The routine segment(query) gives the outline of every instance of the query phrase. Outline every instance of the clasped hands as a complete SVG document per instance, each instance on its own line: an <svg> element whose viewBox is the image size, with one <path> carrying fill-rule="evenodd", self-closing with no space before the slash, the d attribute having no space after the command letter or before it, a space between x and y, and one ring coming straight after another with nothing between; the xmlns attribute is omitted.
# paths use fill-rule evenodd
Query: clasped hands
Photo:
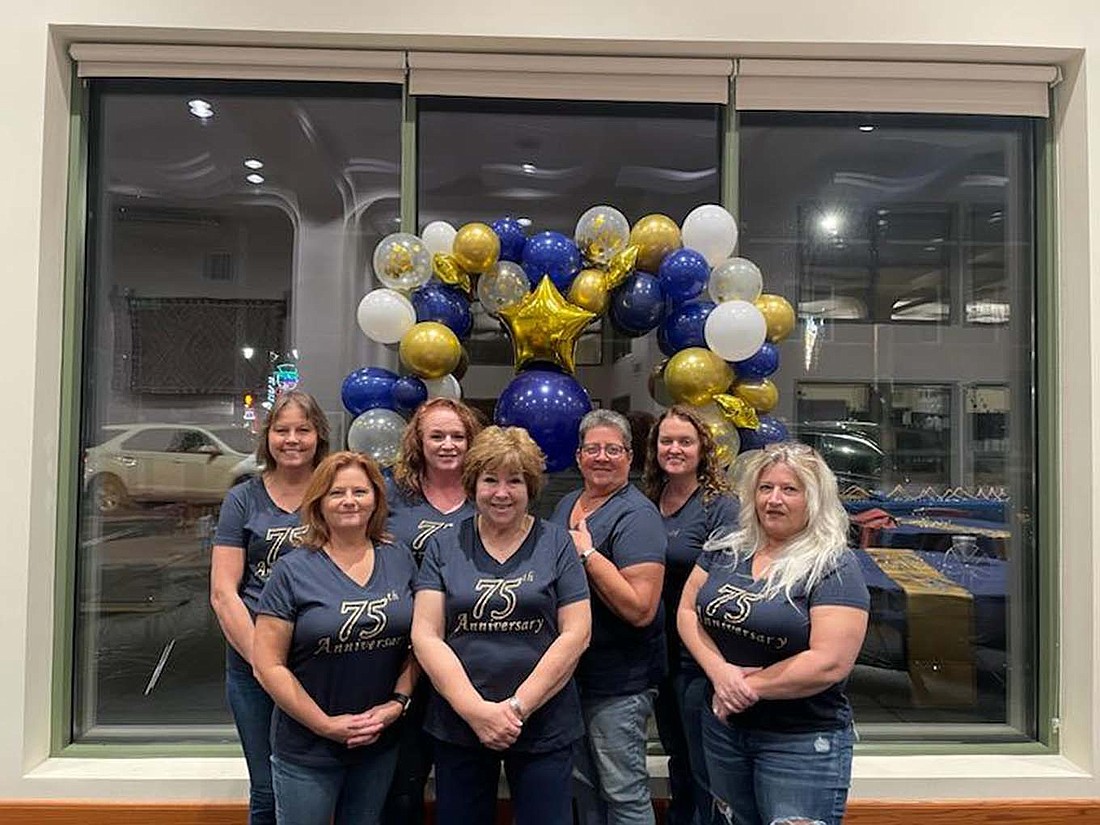
<svg viewBox="0 0 1100 825"><path fill-rule="evenodd" d="M507 700L498 702L480 700L464 717L483 745L493 750L501 751L513 746L522 731L523 720Z"/></svg>
<svg viewBox="0 0 1100 825"><path fill-rule="evenodd" d="M368 746L376 742L385 728L394 723L402 715L402 709L399 703L391 700L372 707L360 713L352 714L342 714L328 717L326 728L322 733L325 737L343 744L349 748Z"/></svg>
<svg viewBox="0 0 1100 825"><path fill-rule="evenodd" d="M747 682L747 676L761 669L757 667L742 667L732 664L724 663L717 679L712 679L714 693L712 701L712 710L717 718L724 720L731 714L743 712L759 700L759 696Z"/></svg>

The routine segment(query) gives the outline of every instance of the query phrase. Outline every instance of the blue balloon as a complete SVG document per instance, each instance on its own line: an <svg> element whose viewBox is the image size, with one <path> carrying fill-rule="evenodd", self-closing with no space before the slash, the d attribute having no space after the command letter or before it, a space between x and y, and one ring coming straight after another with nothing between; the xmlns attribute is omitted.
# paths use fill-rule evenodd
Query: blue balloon
<svg viewBox="0 0 1100 825"><path fill-rule="evenodd" d="M393 398L398 411L403 412L411 412L428 399L428 391L424 382L418 376L411 375L398 378L393 386Z"/></svg>
<svg viewBox="0 0 1100 825"><path fill-rule="evenodd" d="M499 236L501 246L499 259L519 263L522 259L524 248L527 242L526 234L521 224L512 217L503 217L491 223L491 228Z"/></svg>
<svg viewBox="0 0 1100 825"><path fill-rule="evenodd" d="M525 428L545 454L548 473L564 470L573 464L579 440L578 427L581 419L592 407L587 391L572 376L562 373L534 369L520 373L505 388L497 400L494 415L495 422L501 426L517 426Z"/></svg>
<svg viewBox="0 0 1100 825"><path fill-rule="evenodd" d="M700 295L706 286L710 270L709 266L703 255L693 249L683 248L667 254L661 262L657 274L664 294L669 301L678 304Z"/></svg>
<svg viewBox="0 0 1100 825"><path fill-rule="evenodd" d="M574 278L581 268L581 254L575 243L569 238L558 232L546 231L537 234L527 240L522 253L521 265L528 276L533 289L539 284L544 276L549 276L556 287L565 296Z"/></svg>
<svg viewBox="0 0 1100 825"><path fill-rule="evenodd" d="M657 331L656 338L659 349L666 357L670 357L675 354L677 350L673 349L669 343L665 334L665 326L663 323L657 327Z"/></svg>
<svg viewBox="0 0 1100 825"><path fill-rule="evenodd" d="M473 323L469 300L459 288L434 282L429 282L412 293L411 300L415 309L417 322L433 321L441 323L450 328L461 341L470 335Z"/></svg>
<svg viewBox="0 0 1100 825"><path fill-rule="evenodd" d="M763 448L767 444L785 441L789 439L789 434L785 425L778 419L769 415L759 416L759 427L755 430L737 428L740 436L740 452Z"/></svg>
<svg viewBox="0 0 1100 825"><path fill-rule="evenodd" d="M658 343L660 347L662 335L666 345L661 347L662 352L669 356L689 347L707 347L704 330L707 318L716 305L709 300L682 304L670 312L658 328Z"/></svg>
<svg viewBox="0 0 1100 825"><path fill-rule="evenodd" d="M352 415L357 416L369 409L382 408L396 410L393 394L394 385L398 379L398 375L386 369L378 367L365 367L349 373L342 383L341 396L344 406Z"/></svg>
<svg viewBox="0 0 1100 825"><path fill-rule="evenodd" d="M779 351L777 346L770 342L765 342L758 351L748 358L742 361L734 362L734 366L737 377L742 380L761 380L775 373L779 365Z"/></svg>
<svg viewBox="0 0 1100 825"><path fill-rule="evenodd" d="M629 337L636 337L647 334L660 323L665 309L665 303L658 279L648 272L637 271L612 293L609 309L609 317L615 328Z"/></svg>

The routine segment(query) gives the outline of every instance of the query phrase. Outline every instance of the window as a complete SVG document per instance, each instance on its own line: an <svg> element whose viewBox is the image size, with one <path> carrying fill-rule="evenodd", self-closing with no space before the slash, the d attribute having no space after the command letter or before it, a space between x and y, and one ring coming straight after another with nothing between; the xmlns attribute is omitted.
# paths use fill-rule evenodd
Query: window
<svg viewBox="0 0 1100 825"><path fill-rule="evenodd" d="M368 257L379 239L399 227L400 101L397 86L96 81L92 87L90 194L82 424L84 459L77 555L78 576L73 740L87 742L185 739L232 740L234 735L224 701L224 643L208 601L209 547L220 501L230 486L257 471L254 434L271 379L289 362L330 413L335 443L340 443L346 421L339 401L340 379L353 368L377 359L347 310L366 291Z"/></svg>
<svg viewBox="0 0 1100 825"><path fill-rule="evenodd" d="M852 539L872 591L872 616L868 639L848 687L864 739L937 738L975 737L1025 740L1035 737L1035 670L1036 550L1027 526L1034 512L1034 313L1035 269L1031 122L1017 119L783 114L760 112L741 115L741 254L759 264L767 291L798 297L799 331L781 345L780 409L801 439L820 449L838 477L853 524Z"/></svg>

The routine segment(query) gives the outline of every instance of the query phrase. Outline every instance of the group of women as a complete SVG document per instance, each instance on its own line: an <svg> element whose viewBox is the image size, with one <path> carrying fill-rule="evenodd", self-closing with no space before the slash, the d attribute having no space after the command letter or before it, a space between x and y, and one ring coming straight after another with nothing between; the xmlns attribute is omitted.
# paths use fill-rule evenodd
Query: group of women
<svg viewBox="0 0 1100 825"><path fill-rule="evenodd" d="M646 760L646 721L654 712L671 769L669 823L758 825L787 817L839 824L846 799L852 748L851 714L843 689L866 628L867 592L849 550L834 477L817 454L797 443L772 446L750 458L737 500L728 488L707 428L690 408L673 407L656 421L647 441L643 490L630 483L631 429L618 413L596 409L581 421L577 459L584 485L561 500L547 521L528 512L544 486L544 456L524 429L481 426L472 411L454 399L432 399L411 416L392 480L361 454L329 451L326 419L313 398L295 390L279 397L265 424L259 449L265 472L231 490L222 509L212 556L211 599L227 640L227 694L251 774L250 822L289 825L422 821L424 784L434 763L437 821L443 825L492 823L502 767L518 825L654 822Z"/></svg>

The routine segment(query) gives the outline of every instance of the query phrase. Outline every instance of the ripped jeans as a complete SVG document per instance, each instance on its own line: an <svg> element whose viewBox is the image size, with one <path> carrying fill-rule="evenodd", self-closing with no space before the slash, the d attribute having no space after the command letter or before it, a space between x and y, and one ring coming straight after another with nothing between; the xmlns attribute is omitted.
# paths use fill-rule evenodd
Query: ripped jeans
<svg viewBox="0 0 1100 825"><path fill-rule="evenodd" d="M738 825L842 825L850 781L854 732L852 727L808 733L788 733L741 729L726 725L703 706L702 735L709 782L719 814L716 820Z"/></svg>

